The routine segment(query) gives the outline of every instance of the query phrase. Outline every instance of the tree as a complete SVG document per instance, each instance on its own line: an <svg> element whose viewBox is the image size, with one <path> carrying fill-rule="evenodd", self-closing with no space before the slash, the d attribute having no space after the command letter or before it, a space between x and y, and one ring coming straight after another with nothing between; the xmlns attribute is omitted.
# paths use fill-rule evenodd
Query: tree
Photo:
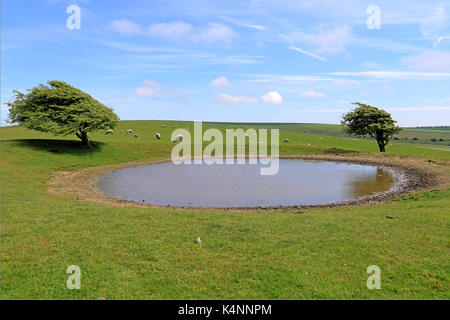
<svg viewBox="0 0 450 320"><path fill-rule="evenodd" d="M380 152L385 152L385 147L395 134L399 133L402 129L395 125L396 121L394 121L389 113L385 111L369 105L357 102L351 103L358 106L358 107L343 115L341 123L343 126L343 132L360 136L366 136L368 135L376 139L379 147Z"/></svg>
<svg viewBox="0 0 450 320"><path fill-rule="evenodd" d="M93 98L88 94L62 81L49 81L47 85L41 84L31 89L25 94L14 89L15 100L6 104L9 106L9 122L18 124L30 129L61 135L75 134L82 142L84 146L91 146L92 142L88 136L88 132L94 132L99 130L112 129L117 125L120 119L112 110Z"/></svg>

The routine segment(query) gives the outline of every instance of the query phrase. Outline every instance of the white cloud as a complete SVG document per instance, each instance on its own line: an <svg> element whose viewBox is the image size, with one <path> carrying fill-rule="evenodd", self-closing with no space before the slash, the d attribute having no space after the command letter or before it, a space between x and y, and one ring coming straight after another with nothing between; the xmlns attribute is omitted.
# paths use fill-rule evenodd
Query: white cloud
<svg viewBox="0 0 450 320"><path fill-rule="evenodd" d="M329 73L329 75L338 76L364 77L370 78L383 79L420 79L424 80L428 79L432 80L450 78L450 73L426 72L421 72L399 71L368 71L366 72L335 72Z"/></svg>
<svg viewBox="0 0 450 320"><path fill-rule="evenodd" d="M283 98L279 93L275 91L272 91L267 93L262 96L262 100L266 103L279 104L283 102Z"/></svg>
<svg viewBox="0 0 450 320"><path fill-rule="evenodd" d="M322 57L307 51L296 47L291 46L290 49L304 54L307 55L311 56L321 61L326 61L326 59Z"/></svg>
<svg viewBox="0 0 450 320"><path fill-rule="evenodd" d="M443 34L438 34L449 25L449 18L446 12L445 7L441 6L437 6L434 10L433 14L425 19L423 19L421 25L420 30L423 36L427 37L432 36L430 37L435 37Z"/></svg>
<svg viewBox="0 0 450 320"><path fill-rule="evenodd" d="M317 29L317 33L309 34L299 30L283 35L279 35L279 37L288 41L291 43L303 43L310 47L313 52L318 55L327 54L336 54L344 52L347 45L353 37L351 28L347 26L340 26L324 24L320 24Z"/></svg>
<svg viewBox="0 0 450 320"><path fill-rule="evenodd" d="M311 90L312 91L303 92L298 95L302 98L324 98L326 97L324 93L320 92L318 92Z"/></svg>
<svg viewBox="0 0 450 320"><path fill-rule="evenodd" d="M222 76L221 77L214 79L210 84L210 86L217 88L221 88L230 86L231 84L226 77Z"/></svg>
<svg viewBox="0 0 450 320"><path fill-rule="evenodd" d="M440 104L445 104L449 103L450 105L450 97L446 97L440 100L439 101Z"/></svg>
<svg viewBox="0 0 450 320"><path fill-rule="evenodd" d="M150 95L159 94L162 92L161 88L157 87L146 87L144 86L137 89L136 90L136 94L141 95Z"/></svg>
<svg viewBox="0 0 450 320"><path fill-rule="evenodd" d="M130 20L115 20L108 25L108 28L116 32L123 34L144 34L153 37L159 37L168 39L174 41L190 41L194 43L203 44L222 43L227 44L232 42L238 37L237 33L227 26L223 24L213 23L209 23L206 28L196 28L190 24L182 21L177 21L166 23L154 23L147 27L144 27Z"/></svg>
<svg viewBox="0 0 450 320"><path fill-rule="evenodd" d="M347 79L337 79L332 81L332 83L335 85L345 87L352 87L356 86L361 85L361 82L357 80Z"/></svg>
<svg viewBox="0 0 450 320"><path fill-rule="evenodd" d="M221 24L213 23L209 23L207 29L194 33L191 38L193 42L198 43L211 44L217 42L225 43L229 43L233 41L238 35L231 29L225 25Z"/></svg>
<svg viewBox="0 0 450 320"><path fill-rule="evenodd" d="M165 23L153 24L146 29L147 33L151 36L162 37L174 40L178 40L185 36L189 34L194 30L193 26L189 24L184 22L180 22L176 21L176 22Z"/></svg>
<svg viewBox="0 0 450 320"><path fill-rule="evenodd" d="M253 97L233 96L229 96L231 95L221 93L214 96L215 101L221 103L226 104L230 104L249 103L253 103L257 101L258 99Z"/></svg>
<svg viewBox="0 0 450 320"><path fill-rule="evenodd" d="M422 106L418 107L409 107L389 108L385 108L389 111L445 111L450 110L450 106Z"/></svg>
<svg viewBox="0 0 450 320"><path fill-rule="evenodd" d="M150 95L157 96L163 94L175 94L179 93L178 90L168 89L163 89L160 84L154 81L150 80L145 80L143 86L137 89L136 90L136 94L139 95Z"/></svg>
<svg viewBox="0 0 450 320"><path fill-rule="evenodd" d="M320 54L325 54L327 53L332 54L336 54L345 51L345 47L352 37L351 33L351 29L347 26L334 27L323 24L319 25L319 32L312 40L318 47L314 50Z"/></svg>
<svg viewBox="0 0 450 320"><path fill-rule="evenodd" d="M450 71L450 52L434 51L426 51L420 54L402 58L402 63L408 67L412 69L430 70L443 71Z"/></svg>
<svg viewBox="0 0 450 320"><path fill-rule="evenodd" d="M236 19L223 16L221 16L220 19L234 24L239 26L249 28L263 31L267 28L261 25L252 24L244 22L241 21Z"/></svg>
<svg viewBox="0 0 450 320"><path fill-rule="evenodd" d="M138 34L143 33L143 29L139 25L132 21L123 19L121 20L115 20L108 25L108 28L112 30L121 34Z"/></svg>
<svg viewBox="0 0 450 320"><path fill-rule="evenodd" d="M368 62L363 62L361 65L362 67L370 69L378 69L382 67L380 64L370 61L366 61Z"/></svg>

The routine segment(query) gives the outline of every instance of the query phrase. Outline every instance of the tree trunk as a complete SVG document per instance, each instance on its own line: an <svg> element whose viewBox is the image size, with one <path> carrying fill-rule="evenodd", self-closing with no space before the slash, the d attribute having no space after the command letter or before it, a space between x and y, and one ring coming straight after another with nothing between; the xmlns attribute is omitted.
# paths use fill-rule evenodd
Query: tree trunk
<svg viewBox="0 0 450 320"><path fill-rule="evenodd" d="M385 152L385 145L383 141L377 141L378 143L379 148L380 152Z"/></svg>
<svg viewBox="0 0 450 320"><path fill-rule="evenodd" d="M86 132L80 130L79 134L78 131L76 134L79 139L81 139L83 146L90 147L91 147L91 144L88 136Z"/></svg>

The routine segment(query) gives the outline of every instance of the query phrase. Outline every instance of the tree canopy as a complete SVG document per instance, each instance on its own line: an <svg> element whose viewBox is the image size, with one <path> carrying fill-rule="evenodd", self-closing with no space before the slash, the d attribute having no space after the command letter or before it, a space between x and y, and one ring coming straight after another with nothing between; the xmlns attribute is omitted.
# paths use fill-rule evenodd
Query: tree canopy
<svg viewBox="0 0 450 320"><path fill-rule="evenodd" d="M379 147L380 152L385 152L385 146L387 145L394 135L401 131L401 128L395 125L396 121L392 119L391 114L385 111L369 105L357 102L351 103L358 106L358 107L343 115L341 123L343 126L343 131L349 134L361 136L370 136L376 139Z"/></svg>
<svg viewBox="0 0 450 320"><path fill-rule="evenodd" d="M9 122L18 124L30 129L52 133L56 135L65 135L74 134L81 139L84 145L89 146L91 142L87 134L89 132L94 132L99 130L112 129L117 125L120 119L111 108L107 107L86 93L62 81L49 81L47 86L42 84L27 90L27 94L14 90L14 101L6 103L9 107Z"/></svg>

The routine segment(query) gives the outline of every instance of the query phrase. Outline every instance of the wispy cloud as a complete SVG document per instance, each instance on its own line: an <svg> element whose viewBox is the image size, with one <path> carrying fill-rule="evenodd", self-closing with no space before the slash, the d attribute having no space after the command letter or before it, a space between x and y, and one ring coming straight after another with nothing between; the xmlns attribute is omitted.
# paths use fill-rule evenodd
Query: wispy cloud
<svg viewBox="0 0 450 320"><path fill-rule="evenodd" d="M290 49L304 54L315 58L321 61L326 61L326 59L313 53L307 51L296 47L291 46Z"/></svg>
<svg viewBox="0 0 450 320"><path fill-rule="evenodd" d="M151 80L145 80L143 86L136 89L136 94L139 95L151 95L158 96L162 94L178 94L179 92L178 90L170 89L164 89L158 82Z"/></svg>
<svg viewBox="0 0 450 320"><path fill-rule="evenodd" d="M312 90L310 91L303 92L298 95L302 98L319 98L321 99L326 97L324 93L320 92L317 92Z"/></svg>
<svg viewBox="0 0 450 320"><path fill-rule="evenodd" d="M210 83L210 87L211 86L215 88L222 88L226 87L231 86L231 82L229 82L229 81L226 77L222 76L220 77L215 79Z"/></svg>
<svg viewBox="0 0 450 320"><path fill-rule="evenodd" d="M409 107L389 108L385 108L389 111L445 111L450 110L450 106L420 106L416 107Z"/></svg>
<svg viewBox="0 0 450 320"><path fill-rule="evenodd" d="M293 31L286 34L280 34L279 37L293 44L298 43L302 43L306 45L310 48L307 52L311 51L318 55L329 54L338 54L345 51L346 47L353 37L352 31L350 27L345 25L340 26L325 24L320 24L317 28L316 33L306 33L300 30ZM303 49L301 52L306 54Z"/></svg>
<svg viewBox="0 0 450 320"><path fill-rule="evenodd" d="M257 101L258 101L258 99L253 97L235 96L227 95L229 94L219 93L221 94L217 94L214 96L214 100L219 103L226 104L244 104L253 103Z"/></svg>
<svg viewBox="0 0 450 320"><path fill-rule="evenodd" d="M363 77L369 78L386 79L420 79L425 80L444 79L450 77L450 73L426 72L402 71L368 71L366 72L334 72L328 73L328 75L337 76Z"/></svg>
<svg viewBox="0 0 450 320"><path fill-rule="evenodd" d="M229 22L242 27L259 30L263 31L267 29L265 26L254 24L249 23L240 21L240 20L224 16L222 16L218 17L224 21Z"/></svg>
<svg viewBox="0 0 450 320"><path fill-rule="evenodd" d="M204 44L209 45L215 43L228 44L238 38L238 34L226 25L217 23L209 23L206 27L200 28L196 28L191 24L181 21L176 21L165 23L153 23L148 26L142 26L130 20L122 19L112 21L108 26L109 29L122 34L129 34L146 35L152 37L164 38L173 41L188 41L199 44Z"/></svg>
<svg viewBox="0 0 450 320"><path fill-rule="evenodd" d="M429 70L436 71L450 71L450 52L434 51L426 51L420 54L402 58L402 63L411 69Z"/></svg>

